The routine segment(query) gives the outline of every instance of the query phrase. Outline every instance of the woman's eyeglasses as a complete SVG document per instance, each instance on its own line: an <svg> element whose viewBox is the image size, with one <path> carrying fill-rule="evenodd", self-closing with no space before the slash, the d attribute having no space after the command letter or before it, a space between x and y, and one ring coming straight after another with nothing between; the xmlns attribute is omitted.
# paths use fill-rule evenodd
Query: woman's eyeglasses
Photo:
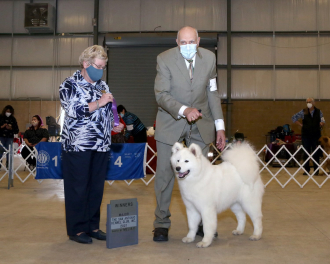
<svg viewBox="0 0 330 264"><path fill-rule="evenodd" d="M104 66L96 65L96 64L92 62L92 63L97 69L101 69L105 71L106 70L106 66Z"/></svg>

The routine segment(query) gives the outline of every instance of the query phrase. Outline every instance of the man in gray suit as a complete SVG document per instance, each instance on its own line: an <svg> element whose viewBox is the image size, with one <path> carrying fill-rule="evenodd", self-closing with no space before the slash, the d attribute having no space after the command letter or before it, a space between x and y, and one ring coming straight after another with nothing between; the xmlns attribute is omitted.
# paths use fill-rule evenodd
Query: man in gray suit
<svg viewBox="0 0 330 264"><path fill-rule="evenodd" d="M154 90L158 107L155 138L157 142L157 168L155 182L155 191L157 203L157 207L155 211L154 232L153 241L168 241L168 230L171 224L169 217L171 216L169 209L175 177L170 163L171 149L174 143L185 141L188 146L192 143L198 144L206 157L209 150L209 144L215 140L216 133L216 147L222 150L225 146L225 140L223 116L220 97L217 89L216 78L216 63L215 54L205 49L198 47L200 41L197 30L191 27L183 27L178 33L176 42L179 46L168 50L158 55L157 60L157 73Z"/></svg>

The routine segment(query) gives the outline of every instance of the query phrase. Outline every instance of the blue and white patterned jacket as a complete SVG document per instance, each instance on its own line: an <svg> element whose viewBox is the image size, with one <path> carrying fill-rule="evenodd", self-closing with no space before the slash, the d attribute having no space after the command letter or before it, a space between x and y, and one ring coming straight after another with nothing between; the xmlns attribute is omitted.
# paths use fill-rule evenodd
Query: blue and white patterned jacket
<svg viewBox="0 0 330 264"><path fill-rule="evenodd" d="M110 150L111 140L111 133L113 121L113 114L111 108L112 104L110 103L103 107L90 113L89 110L88 104L101 98L102 94L102 91L109 93L109 88L103 80L100 80L93 84L86 81L78 70L70 77L66 78L60 87L59 92L61 104L65 112L65 117L62 132L62 148L66 151L81 151L92 150L100 152L106 152Z"/></svg>
<svg viewBox="0 0 330 264"><path fill-rule="evenodd" d="M304 117L304 109L302 109L302 110L292 116L292 122L294 123L300 119L302 119L303 121ZM323 114L321 110L320 111L320 122L324 122L325 124L325 120L323 119L321 118L323 118ZM313 117L314 111L315 111L314 109L311 113L312 118Z"/></svg>

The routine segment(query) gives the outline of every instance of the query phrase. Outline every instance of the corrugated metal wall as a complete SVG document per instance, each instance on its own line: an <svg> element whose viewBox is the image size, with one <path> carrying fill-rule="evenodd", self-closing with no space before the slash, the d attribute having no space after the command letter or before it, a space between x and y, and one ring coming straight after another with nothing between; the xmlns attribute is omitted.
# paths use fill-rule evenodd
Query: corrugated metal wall
<svg viewBox="0 0 330 264"><path fill-rule="evenodd" d="M326 32L317 33L320 31L330 31L330 0L232 0L232 64L241 68L233 67L232 76L232 99L302 99L308 96L324 99L330 99L328 86L330 69L322 66L330 65L330 34ZM29 0L14 0L12 1L0 1L0 76L2 84L0 91L0 99L14 99L22 97L41 97L46 100L55 100L58 96L58 87L62 80L77 69L77 59L82 50L92 44L92 19L94 15L94 0L33 0L34 3L49 3L57 7L57 31L55 36L29 36L24 28L24 5ZM218 82L222 96L226 97L226 4L227 0L100 0L99 32L155 31L175 31L182 26L188 24L196 27L200 30L220 32L218 55L219 73ZM280 31L296 31L296 34L280 34ZM302 32L313 31L310 35ZM258 68L252 68L242 66L254 66ZM62 32L67 35L59 36ZM269 32L264 34L259 32Z"/></svg>

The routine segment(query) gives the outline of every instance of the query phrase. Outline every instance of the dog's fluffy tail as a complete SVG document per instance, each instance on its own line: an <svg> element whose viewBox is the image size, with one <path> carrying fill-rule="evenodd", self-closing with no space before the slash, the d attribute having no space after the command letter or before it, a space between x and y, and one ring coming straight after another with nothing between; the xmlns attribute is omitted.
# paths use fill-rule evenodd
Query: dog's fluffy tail
<svg viewBox="0 0 330 264"><path fill-rule="evenodd" d="M255 152L251 146L248 143L244 142L243 143L234 145L229 149L223 153L222 158L223 160L232 164L236 168L244 183L248 185L253 189L254 184L259 177L259 164L257 156Z"/></svg>

